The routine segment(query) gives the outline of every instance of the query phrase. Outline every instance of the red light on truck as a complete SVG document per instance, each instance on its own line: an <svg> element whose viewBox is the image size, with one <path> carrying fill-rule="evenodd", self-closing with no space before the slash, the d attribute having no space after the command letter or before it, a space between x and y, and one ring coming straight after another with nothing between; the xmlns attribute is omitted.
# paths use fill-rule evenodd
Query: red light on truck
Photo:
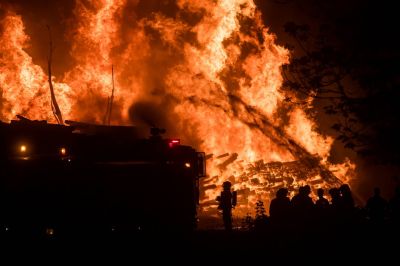
<svg viewBox="0 0 400 266"><path fill-rule="evenodd" d="M172 148L172 147L180 145L180 140L178 139L173 139L169 141L169 147Z"/></svg>

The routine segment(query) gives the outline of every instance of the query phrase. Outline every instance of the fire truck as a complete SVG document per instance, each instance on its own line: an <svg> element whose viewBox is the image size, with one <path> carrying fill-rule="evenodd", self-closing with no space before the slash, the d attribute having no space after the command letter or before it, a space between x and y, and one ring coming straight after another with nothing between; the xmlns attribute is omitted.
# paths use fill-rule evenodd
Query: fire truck
<svg viewBox="0 0 400 266"><path fill-rule="evenodd" d="M182 145L179 139L168 139L161 137L165 130L152 127L146 137L142 128L127 126L108 126L66 121L67 125L50 124L45 121L33 121L19 116L20 120L14 120L9 123L0 122L0 223L6 230L55 233L121 231L178 229L192 230L196 227L199 198L199 179L206 175L204 154L189 146Z"/></svg>

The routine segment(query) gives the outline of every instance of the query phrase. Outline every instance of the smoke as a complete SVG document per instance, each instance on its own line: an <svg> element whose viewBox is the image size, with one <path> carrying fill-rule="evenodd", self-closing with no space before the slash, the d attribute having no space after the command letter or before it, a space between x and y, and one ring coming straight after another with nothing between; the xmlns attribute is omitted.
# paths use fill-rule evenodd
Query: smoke
<svg viewBox="0 0 400 266"><path fill-rule="evenodd" d="M129 110L130 119L131 119L133 123L142 126L157 127L164 128L168 125L166 123L167 121L167 115L164 110L165 108L160 104L156 104L155 102L147 101L138 101L131 106Z"/></svg>

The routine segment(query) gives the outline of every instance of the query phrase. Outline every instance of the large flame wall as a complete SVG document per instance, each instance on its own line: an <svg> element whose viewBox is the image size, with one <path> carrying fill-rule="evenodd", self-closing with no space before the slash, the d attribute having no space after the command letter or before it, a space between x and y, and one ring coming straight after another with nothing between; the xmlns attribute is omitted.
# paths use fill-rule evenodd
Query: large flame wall
<svg viewBox="0 0 400 266"><path fill-rule="evenodd" d="M215 199L223 182L229 179L240 192L238 213L244 214L252 209L256 200L268 201L279 186L289 186L296 188L301 184L313 182L318 187L330 186L318 172L297 180L295 175L281 180L282 171L271 177L271 162L290 163L304 158L304 154L317 158L320 166L334 173L338 180L347 181L355 167L350 161L337 165L330 164L327 158L333 141L331 137L317 133L315 124L306 115L304 111L284 101L288 93L281 90L282 83L281 66L289 62L289 53L285 48L275 44L275 37L262 22L260 13L252 0L178 0L174 1L76 0L70 25L65 35L71 46L69 53L73 66L62 75L52 78L58 103L65 118L89 122L104 123L107 103L112 91L112 66L114 66L115 95L111 120L112 124L146 124L166 127L171 135L176 134L187 144L194 145L208 154L208 177L203 180L202 194L203 210L209 213L216 212ZM2 7L0 35L0 119L9 120L20 114L32 119L45 119L53 121L47 75L47 70L33 63L32 56L25 51L30 39L24 30L23 18L9 8Z"/></svg>

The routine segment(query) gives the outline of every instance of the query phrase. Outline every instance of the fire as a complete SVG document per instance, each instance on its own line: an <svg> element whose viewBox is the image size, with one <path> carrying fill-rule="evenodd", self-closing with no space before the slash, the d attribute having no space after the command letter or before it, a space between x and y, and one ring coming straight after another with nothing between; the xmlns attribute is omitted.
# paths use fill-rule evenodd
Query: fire
<svg viewBox="0 0 400 266"><path fill-rule="evenodd" d="M299 109L294 109L290 116L290 120L286 128L287 134L293 137L297 142L302 144L304 148L312 154L316 154L319 158L327 159L329 154L330 148L333 142L333 137L325 137L319 134L315 130L316 126L310 121L308 119L303 111Z"/></svg>
<svg viewBox="0 0 400 266"><path fill-rule="evenodd" d="M230 179L238 193L238 203L237 214L243 215L253 210L257 200L263 200L267 206L277 189L284 186L294 191L303 184L310 184L315 188L328 187L349 181L354 175L355 164L348 160L342 164L331 164L327 159L334 139L317 132L317 125L300 109L284 101L288 94L281 89L283 80L280 67L290 61L290 54L285 48L276 44L275 37L263 23L260 12L253 0L178 0L163 11L164 1L152 12L141 14L140 1L115 0L98 0L92 1L76 0L71 24L66 36L71 42L70 56L75 64L59 78L62 82L54 82L55 92L64 118L99 123L105 123L106 108L114 86L113 110L110 119L114 124L131 124L131 107L142 101L150 102L162 107L160 111L174 118L174 123L165 122L171 132L178 132L183 140L207 153L208 176L202 180L202 210L207 215L216 214L216 197L223 182ZM21 114L33 119L53 120L46 73L40 66L34 64L31 56L25 50L30 38L25 34L22 17L8 10L1 22L0 41L0 85L1 91L0 118L4 120L13 119L16 114Z"/></svg>
<svg viewBox="0 0 400 266"><path fill-rule="evenodd" d="M111 69L114 62L111 56L112 49L119 45L118 32L118 17L122 11L122 7L125 3L125 0L98 0L89 2L81 0L77 0L74 12L74 15L77 22L74 28L68 33L72 41L72 47L71 54L77 65L72 70L65 74L64 80L74 88L72 92L73 105L72 110L72 117L80 120L103 123L105 113L102 109L111 93L112 75ZM117 78L115 87L120 88ZM93 108L97 109L94 113Z"/></svg>
<svg viewBox="0 0 400 266"><path fill-rule="evenodd" d="M0 119L5 120L12 119L18 114L28 116L33 119L46 119L51 121L55 121L51 110L51 104L49 94L49 87L46 74L40 66L34 64L31 56L23 49L28 47L29 38L25 33L22 18L16 14L10 11L0 21L1 28L0 29L0 90L1 94L0 113ZM54 82L55 89L59 102L61 108L64 114L68 115L70 111L70 101L67 96L70 89L67 84Z"/></svg>

